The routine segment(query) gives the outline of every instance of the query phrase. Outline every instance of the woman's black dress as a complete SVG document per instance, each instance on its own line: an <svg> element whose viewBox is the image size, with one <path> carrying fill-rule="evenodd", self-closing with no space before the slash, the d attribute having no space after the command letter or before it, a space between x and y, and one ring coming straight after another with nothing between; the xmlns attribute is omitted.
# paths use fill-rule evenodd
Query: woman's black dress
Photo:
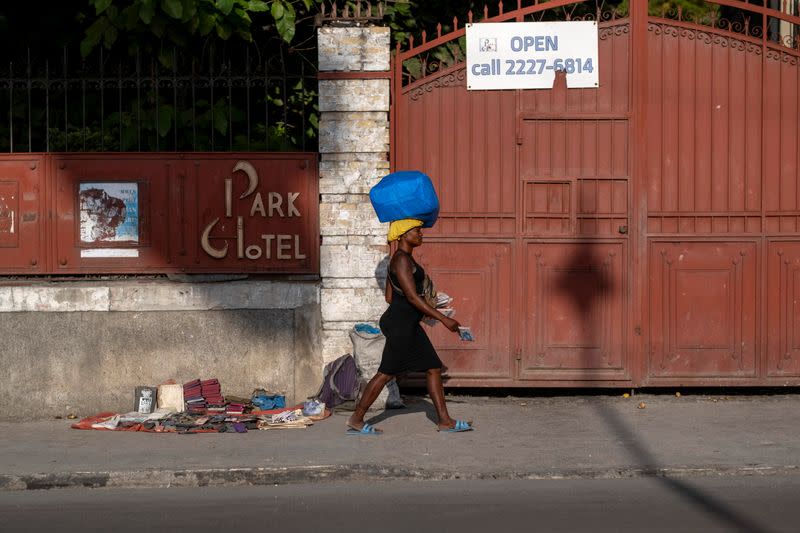
<svg viewBox="0 0 800 533"><path fill-rule="evenodd" d="M425 316L418 310L398 291L393 289L392 300L388 308L381 318L379 324L386 340L381 362L379 372L390 375L394 375L437 368L442 368L443 365L419 321ZM413 264L413 276L417 293L421 294L425 275L424 269L409 256ZM390 270L389 277L395 287L400 286L396 277ZM406 253L400 250L395 253Z"/></svg>

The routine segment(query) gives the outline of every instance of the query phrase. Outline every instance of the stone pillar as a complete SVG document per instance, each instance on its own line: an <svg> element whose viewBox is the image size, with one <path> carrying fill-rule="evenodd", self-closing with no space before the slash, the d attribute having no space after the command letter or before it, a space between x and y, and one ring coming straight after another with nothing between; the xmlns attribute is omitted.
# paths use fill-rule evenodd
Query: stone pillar
<svg viewBox="0 0 800 533"><path fill-rule="evenodd" d="M352 25L323 27L318 30L320 131L319 135L320 169L321 275L322 279L321 300L323 360L327 362L353 350L348 333L356 322L376 322L386 307L382 285L384 279L388 248L386 244L386 225L379 223L370 204L368 194L370 188L389 171L389 105L390 81L387 75L390 69L390 28Z"/></svg>

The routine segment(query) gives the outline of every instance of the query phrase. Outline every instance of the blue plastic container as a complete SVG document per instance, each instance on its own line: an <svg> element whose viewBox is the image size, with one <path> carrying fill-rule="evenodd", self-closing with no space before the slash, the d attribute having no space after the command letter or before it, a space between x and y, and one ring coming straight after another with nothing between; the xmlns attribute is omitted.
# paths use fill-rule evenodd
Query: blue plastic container
<svg viewBox="0 0 800 533"><path fill-rule="evenodd" d="M370 190L370 200L380 222L388 222L408 218L415 218L423 221L423 227L432 227L438 218L439 210L439 201L431 179L425 174L419 171L397 171L386 176Z"/></svg>

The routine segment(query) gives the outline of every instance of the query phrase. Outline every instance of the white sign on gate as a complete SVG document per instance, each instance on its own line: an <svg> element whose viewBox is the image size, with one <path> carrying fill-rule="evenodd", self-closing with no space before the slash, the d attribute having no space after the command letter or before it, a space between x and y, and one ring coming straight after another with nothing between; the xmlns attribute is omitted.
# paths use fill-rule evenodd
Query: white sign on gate
<svg viewBox="0 0 800 533"><path fill-rule="evenodd" d="M571 88L595 88L599 86L598 63L598 30L596 21L559 22L475 23L466 25L467 89L475 90L529 89L552 88L556 71L565 71L567 86Z"/></svg>

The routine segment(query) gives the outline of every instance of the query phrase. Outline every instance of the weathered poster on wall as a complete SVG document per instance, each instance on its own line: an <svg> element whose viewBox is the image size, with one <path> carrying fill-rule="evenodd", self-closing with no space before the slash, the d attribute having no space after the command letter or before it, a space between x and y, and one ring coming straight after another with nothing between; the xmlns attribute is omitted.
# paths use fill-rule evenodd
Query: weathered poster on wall
<svg viewBox="0 0 800 533"><path fill-rule="evenodd" d="M80 230L81 242L87 244L110 243L137 243L139 239L139 203L138 184L134 182L82 182L79 187L80 215Z"/></svg>
<svg viewBox="0 0 800 533"><path fill-rule="evenodd" d="M467 89L472 90L548 89L553 87L556 72L565 72L568 88L595 88L599 86L598 41L598 30L596 21L563 21L554 22L475 23L466 25L467 59Z"/></svg>

